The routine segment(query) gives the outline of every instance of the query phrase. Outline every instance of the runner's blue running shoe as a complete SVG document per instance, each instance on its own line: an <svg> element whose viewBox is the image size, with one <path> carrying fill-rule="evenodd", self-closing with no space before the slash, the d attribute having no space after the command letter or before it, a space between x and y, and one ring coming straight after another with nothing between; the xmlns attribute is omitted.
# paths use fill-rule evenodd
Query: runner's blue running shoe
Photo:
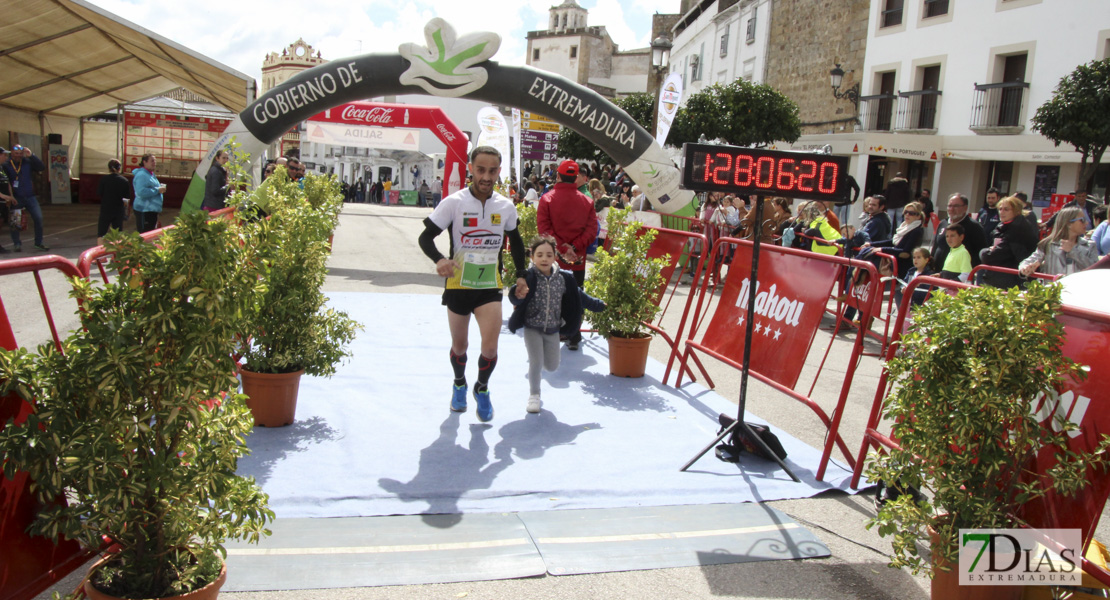
<svg viewBox="0 0 1110 600"><path fill-rule="evenodd" d="M465 412L467 409L467 401L466 397L467 387L466 385L459 386L454 384L451 405L451 410L457 412Z"/></svg>
<svg viewBox="0 0 1110 600"><path fill-rule="evenodd" d="M480 392L475 388L473 395L477 404L477 408L476 412L478 419L482 422L487 422L493 419L493 409L488 388Z"/></svg>

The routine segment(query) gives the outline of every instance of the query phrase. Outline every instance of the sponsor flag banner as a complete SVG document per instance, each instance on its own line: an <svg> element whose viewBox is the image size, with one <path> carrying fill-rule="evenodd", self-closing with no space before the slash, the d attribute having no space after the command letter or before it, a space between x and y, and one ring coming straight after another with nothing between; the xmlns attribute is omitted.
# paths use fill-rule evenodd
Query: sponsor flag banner
<svg viewBox="0 0 1110 600"><path fill-rule="evenodd" d="M661 146L665 144L670 128L681 102L683 92L682 73L671 73L664 82L660 91L659 102L657 109L657 129L655 133L656 142Z"/></svg>
<svg viewBox="0 0 1110 600"><path fill-rule="evenodd" d="M49 153L50 197L50 202L54 204L67 204L71 202L71 181L69 149L68 145L49 144Z"/></svg>
<svg viewBox="0 0 1110 600"><path fill-rule="evenodd" d="M750 366L756 372L790 388L795 386L814 338L838 272L838 265L830 262L762 249L754 315L753 345ZM743 359L750 278L751 244L738 244L718 305L700 344L738 363Z"/></svg>
<svg viewBox="0 0 1110 600"><path fill-rule="evenodd" d="M510 132L503 116L497 109L491 106L481 108L477 116L479 131L477 146L489 145L495 148L506 158L502 158L500 178L505 179L509 176L510 165L509 156L509 138Z"/></svg>

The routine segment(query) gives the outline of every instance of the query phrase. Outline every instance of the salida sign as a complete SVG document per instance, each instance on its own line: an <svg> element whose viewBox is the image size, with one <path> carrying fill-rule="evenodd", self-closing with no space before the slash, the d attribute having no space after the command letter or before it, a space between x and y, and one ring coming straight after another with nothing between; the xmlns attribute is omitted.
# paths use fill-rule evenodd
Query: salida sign
<svg viewBox="0 0 1110 600"><path fill-rule="evenodd" d="M790 388L795 385L824 312L824 307L834 285L838 268L836 264L805 257L764 251L760 257L760 279L756 285L751 361L750 365L753 370ZM743 360L744 336L751 282L747 274L734 269L726 279L720 302L702 340L703 345L739 363ZM752 247L742 243L736 247L733 264L750 264Z"/></svg>

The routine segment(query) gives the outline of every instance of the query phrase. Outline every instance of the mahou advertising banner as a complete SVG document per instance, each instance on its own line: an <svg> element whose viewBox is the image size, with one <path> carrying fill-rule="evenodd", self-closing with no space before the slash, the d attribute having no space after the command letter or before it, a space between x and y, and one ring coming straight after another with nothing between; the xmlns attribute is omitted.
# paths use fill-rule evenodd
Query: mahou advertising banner
<svg viewBox="0 0 1110 600"><path fill-rule="evenodd" d="M764 246L761 250L754 315L755 321L752 342L751 369L785 386L794 388L822 317L838 271L836 264L802 256L780 252ZM738 246L718 304L701 343L705 346L739 363L743 358L750 282L751 243L743 242Z"/></svg>
<svg viewBox="0 0 1110 600"><path fill-rule="evenodd" d="M1034 401L1033 409L1043 418L1045 424L1059 430L1060 426L1056 420L1059 416L1079 427L1068 433L1071 450L1090 452L1094 450L1104 434L1110 431L1110 327L1108 320L1093 320L1065 313L1058 318L1066 328L1066 336L1062 351L1064 355L1089 368L1087 377L1081 381L1073 381L1057 393L1041 397ZM1090 485L1073 496L1068 497L1050 491L1045 498L1023 507L1025 519L1034 527L1049 528L1080 528L1085 543L1091 539L1110 492L1110 479L1102 470L1091 467L1086 475ZM1035 471L1044 473L1055 464L1055 448L1047 448L1041 452Z"/></svg>

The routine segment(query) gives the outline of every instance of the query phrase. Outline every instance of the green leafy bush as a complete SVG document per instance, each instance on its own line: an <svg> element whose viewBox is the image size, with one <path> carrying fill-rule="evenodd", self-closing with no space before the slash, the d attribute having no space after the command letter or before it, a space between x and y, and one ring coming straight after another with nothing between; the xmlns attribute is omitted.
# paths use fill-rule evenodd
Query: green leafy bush
<svg viewBox="0 0 1110 600"><path fill-rule="evenodd" d="M137 234L110 233L107 244L117 252L110 266L120 274L114 282L95 287L87 281L74 279L72 295L82 303L81 326L64 340L61 353L51 343L38 347L38 353L0 350L0 395L12 393L35 406L24 423L9 423L0 433L0 449L5 477L12 478L17 471L27 472L42 509L31 529L35 534L79 540L87 548L100 548L103 535L121 548L94 578L116 596L149 598L182 593L210 582L225 538L257 541L275 515L267 508L267 497L251 479L235 475L237 459L249 452L243 440L254 424L239 389L232 354L256 277L243 228L225 218L208 221L203 211L184 215L155 245L143 242Z"/></svg>
<svg viewBox="0 0 1110 600"><path fill-rule="evenodd" d="M327 297L321 292L327 273L327 259L330 253L329 238L333 233L343 204L338 182L332 177L306 175L303 190L297 182L290 181L280 170L254 191L253 197L269 214L269 219L254 219L251 224L254 229L251 242L256 248L253 257L260 274L246 318L247 324L245 331L252 339L243 354L247 370L263 373L289 373L304 369L307 374L315 376L333 375L337 364L348 355L347 347L361 326L345 313L326 307Z"/></svg>
<svg viewBox="0 0 1110 600"><path fill-rule="evenodd" d="M668 262L667 258L648 258L648 252L656 235L656 230L642 230L642 223L627 221L631 208L616 210L610 209L607 216L609 248L599 247L596 253L596 261L590 270L585 285L587 293L602 300L607 306L606 311L589 315L590 323L606 338L613 336L627 338L648 336L649 329L643 324L654 319L660 309L656 302L657 292L664 283L661 272Z"/></svg>
<svg viewBox="0 0 1110 600"><path fill-rule="evenodd" d="M1022 525L1020 507L1052 490L1067 495L1085 487L1087 467L1104 465L1110 436L1105 436L1091 454L1077 454L1067 448L1067 433L1077 427L1060 416L1052 428L1033 412L1040 397L1064 386L1070 380L1085 377L1084 369L1060 353L1064 330L1056 317L1060 307L1060 286L1032 283L1027 291L979 287L960 291L954 296L938 292L915 313L914 328L901 342L901 354L887 364L894 390L884 402L883 417L893 423L892 436L902 448L871 457L867 477L904 488L909 485L925 493L918 499L907 493L883 505L868 527L877 526L881 536L893 536L892 567L909 566L914 574L931 566L919 553L917 542L932 528L938 533L940 544L931 551L949 565L957 564L959 528L1006 528ZM1058 463L1042 478L1035 477L1028 468L1041 449L1054 448Z"/></svg>

